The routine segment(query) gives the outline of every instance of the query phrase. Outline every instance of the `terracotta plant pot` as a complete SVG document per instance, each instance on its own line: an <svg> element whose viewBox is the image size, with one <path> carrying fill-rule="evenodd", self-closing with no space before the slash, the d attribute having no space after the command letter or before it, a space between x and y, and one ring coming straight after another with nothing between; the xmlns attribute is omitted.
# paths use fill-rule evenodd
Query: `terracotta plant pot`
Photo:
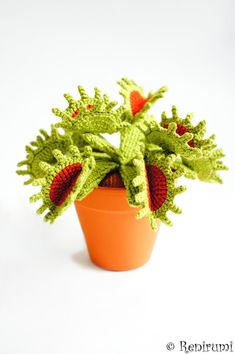
<svg viewBox="0 0 235 354"><path fill-rule="evenodd" d="M149 259L157 236L157 232L153 232L146 217L138 220L135 217L138 208L132 208L128 205L126 192L126 188L114 188L98 187L89 194L86 198L81 201L75 201L75 205L82 229L84 233L86 242L91 260L97 265L108 270L119 271L130 270L144 265Z"/></svg>

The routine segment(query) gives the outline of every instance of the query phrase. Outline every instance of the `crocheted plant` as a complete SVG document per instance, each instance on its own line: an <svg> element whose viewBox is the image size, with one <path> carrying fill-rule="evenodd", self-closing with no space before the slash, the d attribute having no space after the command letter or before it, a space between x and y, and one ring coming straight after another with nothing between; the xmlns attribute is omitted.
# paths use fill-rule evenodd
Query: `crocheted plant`
<svg viewBox="0 0 235 354"><path fill-rule="evenodd" d="M192 123L192 115L188 114L184 119L179 116L176 107L172 106L172 114L169 118L164 111L159 122L148 111L157 100L168 90L164 86L155 92L144 95L143 89L134 82L124 78L118 83L121 87L120 93L124 98L124 104L115 109L117 103L110 100L106 94L102 96L100 90L96 88L94 97L90 97L81 86L77 87L81 98L76 100L68 94L64 94L69 106L63 110L53 108L52 112L62 120L52 126L50 135L42 129L34 142L26 146L26 159L18 164L20 168L17 172L20 175L28 175L29 179L24 183L42 187L40 192L31 197L30 201L34 202L41 199L43 203L37 212L41 214L46 211L45 220L52 223L74 200L82 200L97 187L126 188L129 206L138 208L137 218L147 217L153 229L156 229L156 218L169 225L172 224L167 215L168 211L181 214L181 209L174 204L174 197L186 189L182 186L177 186L178 179L182 176L207 182L223 182L216 171L228 169L221 160L224 155L220 149L216 149L215 135L205 139L206 127L206 121L201 121L195 127ZM102 134L112 134L120 131L120 145L117 149L105 139ZM65 134L60 134L58 129L62 129ZM27 169L20 169L25 165Z"/></svg>

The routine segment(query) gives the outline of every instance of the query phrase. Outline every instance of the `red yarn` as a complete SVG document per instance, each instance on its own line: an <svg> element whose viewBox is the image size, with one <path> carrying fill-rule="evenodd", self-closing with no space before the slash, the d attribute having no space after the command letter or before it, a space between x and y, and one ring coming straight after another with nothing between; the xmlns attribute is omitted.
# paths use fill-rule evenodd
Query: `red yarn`
<svg viewBox="0 0 235 354"><path fill-rule="evenodd" d="M71 116L72 118L76 118L80 113L80 110L78 109L72 113ZM94 108L94 106L90 104L89 103L86 107L87 110L90 110Z"/></svg>
<svg viewBox="0 0 235 354"><path fill-rule="evenodd" d="M77 110L72 113L71 117L74 118L75 118L79 115L80 111L78 108Z"/></svg>
<svg viewBox="0 0 235 354"><path fill-rule="evenodd" d="M155 211L159 209L164 203L167 197L167 180L164 174L160 168L155 165L146 165L146 169L148 184L148 188L149 206L151 211Z"/></svg>
<svg viewBox="0 0 235 354"><path fill-rule="evenodd" d="M176 133L181 136L190 131L185 127L182 125L177 123L177 126ZM194 141L193 139L189 141L188 144L189 146L193 148L195 147ZM167 123L163 125L163 128L168 128L169 124L168 125Z"/></svg>
<svg viewBox="0 0 235 354"><path fill-rule="evenodd" d="M144 106L148 101L149 100L145 98L137 91L132 91L130 94L130 103L133 116L134 115L135 115L140 111L141 111Z"/></svg>
<svg viewBox="0 0 235 354"><path fill-rule="evenodd" d="M109 172L105 177L100 183L99 185L103 187L119 188L123 188L125 187L123 181L119 172Z"/></svg>
<svg viewBox="0 0 235 354"><path fill-rule="evenodd" d="M78 163L74 163L74 164L67 166L56 175L51 185L50 190L50 198L51 202L57 206L58 206L62 205L72 190L82 170L82 165Z"/></svg>

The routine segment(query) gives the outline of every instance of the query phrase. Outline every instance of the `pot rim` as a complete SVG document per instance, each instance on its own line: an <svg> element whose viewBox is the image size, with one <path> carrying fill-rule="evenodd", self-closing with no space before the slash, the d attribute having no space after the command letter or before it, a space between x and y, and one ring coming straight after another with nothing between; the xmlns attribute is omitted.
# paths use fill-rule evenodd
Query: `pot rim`
<svg viewBox="0 0 235 354"><path fill-rule="evenodd" d="M107 187L99 186L93 189L98 189L96 188L103 190L116 190L114 191L122 190L122 191L127 189L124 187Z"/></svg>
<svg viewBox="0 0 235 354"><path fill-rule="evenodd" d="M126 212L136 213L136 207L131 207L128 202L127 193L126 188L99 187L96 187L83 199L79 201L75 199L75 203L80 207L82 207L105 211Z"/></svg>

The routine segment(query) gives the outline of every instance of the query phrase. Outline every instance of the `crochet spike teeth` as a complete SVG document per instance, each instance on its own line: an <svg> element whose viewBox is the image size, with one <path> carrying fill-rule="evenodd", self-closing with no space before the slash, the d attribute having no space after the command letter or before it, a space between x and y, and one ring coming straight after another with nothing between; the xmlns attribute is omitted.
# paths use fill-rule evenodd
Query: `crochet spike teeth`
<svg viewBox="0 0 235 354"><path fill-rule="evenodd" d="M194 116L190 113L189 113L186 115L185 122L188 126L191 122L193 117Z"/></svg>
<svg viewBox="0 0 235 354"><path fill-rule="evenodd" d="M28 164L28 161L26 160L24 160L20 162L16 165L19 167L21 167Z"/></svg>
<svg viewBox="0 0 235 354"><path fill-rule="evenodd" d="M48 139L49 138L49 134L43 129L40 129L39 132L43 135L44 139Z"/></svg>
<svg viewBox="0 0 235 354"><path fill-rule="evenodd" d="M82 100L85 100L89 98L89 97L86 92L84 88L83 87L79 85L78 88L79 93Z"/></svg>
<svg viewBox="0 0 235 354"><path fill-rule="evenodd" d="M166 86L162 86L160 89L155 92L151 93L151 91L148 96L149 103L148 101L149 107L150 109L152 105L157 99L158 101L158 99L163 97L166 92L168 91L168 87Z"/></svg>
<svg viewBox="0 0 235 354"><path fill-rule="evenodd" d="M218 170L228 170L227 166L224 165L222 161L219 161L220 158L224 157L224 153L221 149L217 149L217 150L208 151L204 152L202 157L198 159L193 159L191 160L187 159L183 159L182 163L183 163L185 170L187 170L191 171L196 174L197 178L202 181L207 182L214 182L221 183L223 182L219 175L217 173Z"/></svg>
<svg viewBox="0 0 235 354"><path fill-rule="evenodd" d="M176 106L174 105L173 105L171 110L172 112L172 117L175 119L179 118L178 117L178 110Z"/></svg>
<svg viewBox="0 0 235 354"><path fill-rule="evenodd" d="M184 192L184 190L185 192L187 188L185 187L187 186L178 186L180 187L176 187L174 190L175 195L178 194L180 194Z"/></svg>
<svg viewBox="0 0 235 354"><path fill-rule="evenodd" d="M216 163L216 169L219 170L228 170L228 167L227 166L222 163L224 162L219 161L217 162Z"/></svg>
<svg viewBox="0 0 235 354"><path fill-rule="evenodd" d="M65 153L70 145L72 144L71 136L60 135L57 130L53 125L51 131L51 135L50 135L42 129L40 132L43 136L37 136L35 141L31 142L31 146L27 145L26 150L27 154L26 159L18 163L18 167L25 166L28 168L23 174L20 169L16 172L20 175L29 175L30 179L24 183L28 184L33 183L34 180L43 177L45 172L41 167L40 163L42 162L49 163L49 165L53 165L56 161L56 160L52 152L55 148L61 151L61 153ZM36 147L33 150L32 146Z"/></svg>
<svg viewBox="0 0 235 354"><path fill-rule="evenodd" d="M177 107L172 105L172 117L168 119L166 112L163 112L161 119L161 126L169 130L170 125L175 122L176 126L176 134L180 136L187 144L188 145L196 151L196 149L209 150L213 149L215 147L213 141L215 137L214 135L207 139L203 139L206 132L206 121L204 120L200 122L194 127L191 122L193 115L192 113L187 114L186 118L183 119L179 117ZM186 137L188 133L192 134L191 138L187 141ZM198 156L199 158L199 153Z"/></svg>
<svg viewBox="0 0 235 354"><path fill-rule="evenodd" d="M98 186L112 186L116 183L120 188L124 184L127 191L128 202L133 207L139 207L137 218L147 217L152 228L156 230L156 218L169 225L173 224L166 214L171 211L177 214L181 213L181 209L173 203L175 196L184 191L185 187L176 185L176 180L182 176L193 179L197 178L201 181L223 183L217 172L228 169L221 160L224 156L224 152L215 145L215 134L205 139L206 124L204 120L194 126L192 122L193 113L188 113L185 118L180 118L177 107L172 105L170 118L166 112L162 112L160 124L148 112L156 101L162 97L167 90L165 86L156 91L145 94L143 88L127 78L123 78L118 82L121 88L120 94L124 97L124 104L116 109L117 102L111 100L96 87L91 98L82 86L78 86L79 100L68 94L64 95L68 106L63 110L53 107L52 112L60 118L59 122L51 126L51 133L41 129L39 134L26 148L26 158L18 164L17 174L29 177L23 184L30 184L41 187L41 191L31 197L30 201L35 202L42 199L43 203L36 212L40 214L47 212L44 219L52 223L75 199L81 200ZM112 134L120 131L120 147L116 148L101 135L107 133ZM58 128L63 128L63 134L59 133Z"/></svg>
<svg viewBox="0 0 235 354"><path fill-rule="evenodd" d="M193 134L189 133L185 133L184 135L180 136L180 140L184 143L189 143L189 141L191 141L193 137Z"/></svg>
<svg viewBox="0 0 235 354"><path fill-rule="evenodd" d="M174 204L173 204L169 206L169 210L170 210L175 213L177 214L181 214L182 212L181 208L180 208Z"/></svg>
<svg viewBox="0 0 235 354"><path fill-rule="evenodd" d="M67 101L70 105L76 105L76 102L73 97L69 94L66 94L65 92L64 96Z"/></svg>
<svg viewBox="0 0 235 354"><path fill-rule="evenodd" d="M91 133L96 134L103 133L107 133L111 134L115 132L120 128L121 122L121 117L123 110L116 110L112 109L117 105L117 102L111 102L106 94L101 99L101 93L99 89L95 87L95 96L90 98L82 86L78 86L78 90L81 98L78 100L76 100L71 96L67 94L64 95L69 104L67 108L63 111L56 108L52 110L54 114L60 117L63 120L55 125L58 127L62 127L68 132L74 133L76 131L80 133Z"/></svg>
<svg viewBox="0 0 235 354"><path fill-rule="evenodd" d="M199 134L197 135L201 137L201 138L205 135L206 131L206 121L204 120L200 122L199 122L197 126L195 126L194 131L195 134Z"/></svg>
<svg viewBox="0 0 235 354"><path fill-rule="evenodd" d="M96 86L94 89L95 95L95 99L99 101L101 98L101 92Z"/></svg>
<svg viewBox="0 0 235 354"><path fill-rule="evenodd" d="M152 216L148 217L150 224L151 228L153 229L151 230L157 231L158 227L156 220L152 217L150 217Z"/></svg>
<svg viewBox="0 0 235 354"><path fill-rule="evenodd" d="M104 94L103 97L104 104L107 105L110 103L110 100L108 95Z"/></svg>
<svg viewBox="0 0 235 354"><path fill-rule="evenodd" d="M41 191L30 198L31 203L42 199L43 203L37 212L42 213L48 209L48 213L44 216L46 221L53 222L75 199L90 175L92 170L91 164L94 168L95 164L90 162L95 160L92 156L86 158L82 158L78 148L74 146L75 147L70 147L68 154L64 155L58 150L53 150L53 154L57 161L55 165L51 165L45 162L40 162L40 167L46 172L46 176L42 179L36 180L34 185L42 185Z"/></svg>
<svg viewBox="0 0 235 354"><path fill-rule="evenodd" d="M160 88L159 90L154 93L149 93L147 97L144 96L144 92L142 87L138 86L134 81L124 78L117 82L123 88L120 92L124 99L124 104L128 112L127 119L131 120L133 117L137 117L145 112L150 109L155 101L163 96L167 89L165 86Z"/></svg>
<svg viewBox="0 0 235 354"><path fill-rule="evenodd" d="M175 122L171 122L168 127L168 132L169 134L177 132L176 131L177 126Z"/></svg>
<svg viewBox="0 0 235 354"><path fill-rule="evenodd" d="M161 220L162 222L169 226L173 226L173 224L171 220L165 215L161 218Z"/></svg>
<svg viewBox="0 0 235 354"><path fill-rule="evenodd" d="M29 174L28 170L18 170L16 171L18 175L23 175L21 176L28 175Z"/></svg>
<svg viewBox="0 0 235 354"><path fill-rule="evenodd" d="M184 134L180 135L177 132L177 126L175 122L169 122L169 124L161 126L160 124L156 123L154 128L151 132L147 134L146 139L148 144L152 144L160 146L161 148L169 153L179 155L186 158L199 158L202 154L201 149L194 147L190 143L191 139L193 135L185 132Z"/></svg>
<svg viewBox="0 0 235 354"><path fill-rule="evenodd" d="M28 180L24 182L24 185L28 185L32 183L33 182L33 178L29 178Z"/></svg>
<svg viewBox="0 0 235 354"><path fill-rule="evenodd" d="M138 212L137 213L136 215L137 219L140 219L148 215L149 211L149 209L148 208L144 208L142 209Z"/></svg>
<svg viewBox="0 0 235 354"><path fill-rule="evenodd" d="M60 150L57 149L52 151L53 155L59 163L62 163L60 164L64 163L65 159L63 154L62 154Z"/></svg>
<svg viewBox="0 0 235 354"><path fill-rule="evenodd" d="M138 192L140 193L136 194L135 199L136 203L141 204L143 202L144 202L145 197L145 193L143 192Z"/></svg>
<svg viewBox="0 0 235 354"><path fill-rule="evenodd" d="M38 214L42 214L46 211L47 207L48 206L44 204L36 210L37 215Z"/></svg>
<svg viewBox="0 0 235 354"><path fill-rule="evenodd" d="M57 108L52 108L52 112L57 116L61 118L63 117L63 111L62 111Z"/></svg>
<svg viewBox="0 0 235 354"><path fill-rule="evenodd" d="M135 204L142 209L137 214L137 218L147 216L151 222L152 226L156 224L152 221L157 218L168 224L172 222L166 217L166 212L170 210L178 214L181 213L181 209L174 204L173 200L175 196L185 190L184 186L176 187L175 182L178 177L183 175L183 168L177 168L175 172L172 172L169 164L174 161L172 156L166 157L163 153L153 154L149 153L146 163L142 158L132 160L133 165L132 169L136 170L135 175L133 172L132 184L133 188L136 188L134 196ZM130 189L130 186L126 187Z"/></svg>
<svg viewBox="0 0 235 354"><path fill-rule="evenodd" d="M115 101L111 102L106 106L106 108L107 112L111 111L117 104L117 102Z"/></svg>
<svg viewBox="0 0 235 354"><path fill-rule="evenodd" d="M35 180L32 182L33 187L34 186L44 186L46 183L46 179L44 178L39 178Z"/></svg>
<svg viewBox="0 0 235 354"><path fill-rule="evenodd" d="M81 158L81 154L79 150L76 146L72 145L71 145L68 150L71 155L76 159L80 159ZM85 154L89 155L89 157L92 151L91 147L86 147L85 152Z"/></svg>
<svg viewBox="0 0 235 354"><path fill-rule="evenodd" d="M43 197L43 195L40 191L40 193L38 193L30 197L30 202L35 202L39 200Z"/></svg>
<svg viewBox="0 0 235 354"><path fill-rule="evenodd" d="M136 187L140 186L143 182L143 180L142 176L138 176L134 178L133 181L133 186Z"/></svg>

